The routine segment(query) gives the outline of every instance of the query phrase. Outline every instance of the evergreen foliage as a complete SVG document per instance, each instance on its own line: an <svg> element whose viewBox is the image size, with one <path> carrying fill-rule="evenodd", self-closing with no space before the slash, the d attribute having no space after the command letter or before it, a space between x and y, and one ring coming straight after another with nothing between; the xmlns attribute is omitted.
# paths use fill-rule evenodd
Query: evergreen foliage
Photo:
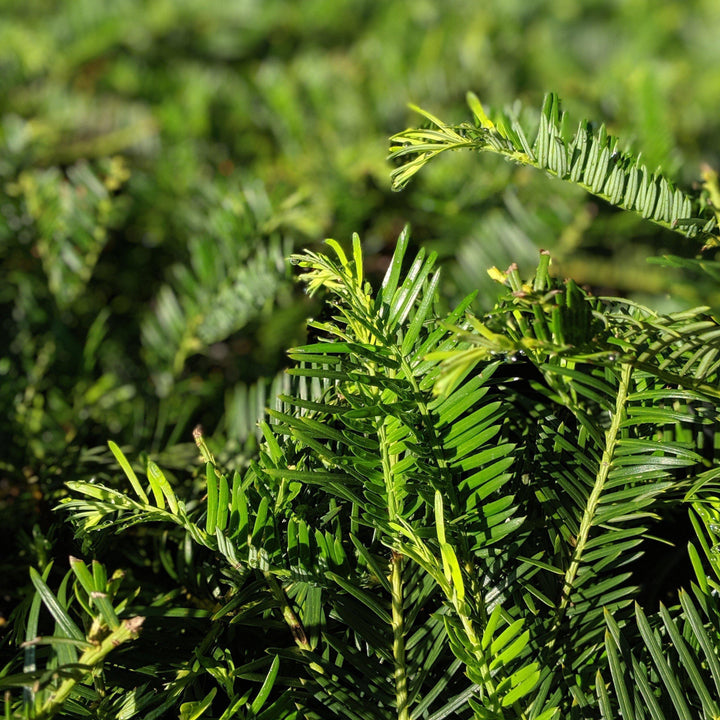
<svg viewBox="0 0 720 720"><path fill-rule="evenodd" d="M416 109L434 125L429 129L408 130L394 136L390 157L402 163L392 174L394 189L402 189L416 172L438 154L448 150L469 149L495 152L515 162L536 167L579 186L618 207L634 211L668 229L680 229L691 238L699 234L717 243L712 233L717 224L717 217L709 208L707 196L693 198L679 189L659 172L652 172L636 157L619 149L618 139L608 134L604 124L595 133L587 120L580 122L574 134L570 136L568 116L560 110L560 99L552 92L545 97L534 141L530 143L526 132L518 120L519 109L499 113L491 121L475 93L468 93L468 100L475 122L450 127L424 110Z"/></svg>
<svg viewBox="0 0 720 720"><path fill-rule="evenodd" d="M164 570L194 598L197 610L175 597L144 599L142 589L119 602L102 566L71 558L71 569L56 594L34 570L37 592L28 616L26 654L45 642L49 650L39 668L0 679L6 688L35 682L25 700L38 717L83 716L91 706L96 717L159 717L179 704L181 717L373 718L711 718L716 713L718 584L716 471L701 442L714 427L718 401L717 322L703 310L664 316L618 298L594 298L571 281L552 278L548 253L543 253L534 276L523 282L517 268L491 273L505 289L495 308L480 318L469 312L471 297L447 315L438 314L435 257L422 252L407 260L409 234L404 231L380 287L375 292L365 277L359 237L354 237L350 256L333 240L328 254L309 252L292 257L310 294L323 293L327 310L312 324L312 343L292 349L291 388L268 413L258 457L245 472L224 473L197 428L194 438L205 463L204 497L179 495L170 476L149 459L143 467L109 444L128 481L126 490L80 480L67 483L72 495L60 505L89 550L110 533L131 534L159 523ZM640 608L634 566L652 541L652 527L664 509L692 502L699 550L690 546L697 582L671 608ZM123 631L112 652L151 618L167 633L174 617L202 619L198 645L173 661L149 661L130 647L120 659L105 658L106 638ZM33 640L43 606L56 623L52 636ZM125 690L121 677L128 670L147 679Z"/></svg>
<svg viewBox="0 0 720 720"><path fill-rule="evenodd" d="M557 0L446 4L315 0L295 8L280 0L236 4L123 0L113 5L9 1L0 28L0 289L0 542L0 677L4 717L189 718L461 717L624 718L717 717L720 670L716 663L720 525L715 458L718 385L717 174L703 166L701 187L688 188L716 144L707 109L717 106L717 11L707 0L649 6L643 0L577 5ZM506 112L489 112L470 94L471 122L446 124L422 111L429 125L393 137L397 187L444 149L482 149L486 163L468 152L432 166L400 196L390 191L383 140L406 122L405 101L415 98L454 119L468 84L497 101L523 98ZM571 125L553 94L535 115L537 87L559 88L575 116L605 117L608 126ZM309 244L331 231L344 238L357 228L365 238L347 254L335 242L324 252ZM669 523L690 509L680 548L657 552ZM661 578L688 538L692 578ZM301 267L308 294L291 282L292 262ZM393 247L407 216L416 228Z"/></svg>

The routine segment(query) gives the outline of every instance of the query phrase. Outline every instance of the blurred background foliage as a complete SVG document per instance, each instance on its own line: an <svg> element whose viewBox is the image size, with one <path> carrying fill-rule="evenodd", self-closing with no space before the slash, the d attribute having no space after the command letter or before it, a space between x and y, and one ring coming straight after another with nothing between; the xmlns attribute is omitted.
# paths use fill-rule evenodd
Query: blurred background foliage
<svg viewBox="0 0 720 720"><path fill-rule="evenodd" d="M663 308L718 301L717 290L645 261L664 252L693 257L699 250L692 242L613 209L573 188L494 158L455 154L432 164L404 193L390 192L387 136L421 120L406 108L412 101L450 122L469 118L464 95L470 88L491 106L519 101L538 108L546 91L558 91L572 117L602 121L646 159L689 188L700 176L701 162L720 165L720 5L714 0L552 0L430 1L372 0L137 0L52 2L48 0L5 0L0 7L0 424L1 609L6 615L27 582L26 565L45 566L54 537L52 512L65 480L95 475L107 482L112 464L105 440L152 454L166 469L186 467L197 457L190 430L202 422L222 463L243 465L255 450L255 420L283 381L284 349L304 340L304 322L316 307L295 288L286 256L329 235L345 242L355 230L362 236L369 269L382 273L402 225L412 222L414 242L438 251L445 265L442 295L449 302L479 288L477 306L488 307L496 293L485 269L515 261L531 269L540 247L552 250L558 272L598 289L624 293Z"/></svg>

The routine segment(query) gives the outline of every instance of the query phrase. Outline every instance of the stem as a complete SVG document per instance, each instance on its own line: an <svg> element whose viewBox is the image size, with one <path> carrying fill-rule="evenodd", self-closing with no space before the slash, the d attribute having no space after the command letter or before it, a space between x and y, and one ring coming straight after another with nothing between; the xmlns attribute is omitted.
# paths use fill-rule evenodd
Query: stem
<svg viewBox="0 0 720 720"><path fill-rule="evenodd" d="M391 623L393 639L394 676L397 716L398 720L410 720L407 681L407 668L404 637L405 633L403 585L402 575L404 557L399 553L392 551L390 563L391 579ZM402 516L402 499L399 495L393 468L398 459L397 455L390 454L385 423L381 421L378 432L381 449L381 457L387 500L388 520L391 522Z"/></svg>
<svg viewBox="0 0 720 720"><path fill-rule="evenodd" d="M284 619L289 628L297 646L304 651L311 652L313 648L308 640L304 627L288 600L283 588L277 580L271 573L266 571L262 573L272 593L279 605ZM325 672L321 666L313 660L308 666L318 674L323 675Z"/></svg>
<svg viewBox="0 0 720 720"><path fill-rule="evenodd" d="M596 510L607 481L615 451L618 443L618 435L621 423L624 418L632 368L630 364L623 364L621 372L615 410L610 427L606 430L605 443L602 457L593 488L584 511L570 564L565 574L561 596L556 613L556 618L553 630L557 633L563 616L568 606L589 534L593 526ZM549 645L554 645L555 636Z"/></svg>
<svg viewBox="0 0 720 720"><path fill-rule="evenodd" d="M391 602L392 606L393 654L395 666L394 676L397 711L398 720L410 720L408 702L407 679L407 673L404 636L405 630L403 610L403 591L402 578L403 556L393 551L390 562L391 566L392 594Z"/></svg>
<svg viewBox="0 0 720 720"><path fill-rule="evenodd" d="M289 628L298 647L304 650L310 651L312 650L303 626L287 599L284 591L274 576L269 572L263 572L265 579L282 612L283 618Z"/></svg>
<svg viewBox="0 0 720 720"><path fill-rule="evenodd" d="M136 638L145 619L144 617L138 616L125 620L99 644L85 651L78 661L80 665L87 666L90 671L97 665L102 662L107 654L116 647L125 642ZM59 711L78 681L74 678L66 678L45 703L36 716L36 720L46 720Z"/></svg>

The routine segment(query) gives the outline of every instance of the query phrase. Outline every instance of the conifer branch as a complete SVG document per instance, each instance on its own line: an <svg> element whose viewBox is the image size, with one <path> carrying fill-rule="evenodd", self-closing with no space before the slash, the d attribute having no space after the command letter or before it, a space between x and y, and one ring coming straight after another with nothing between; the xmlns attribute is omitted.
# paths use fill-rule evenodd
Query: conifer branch
<svg viewBox="0 0 720 720"><path fill-rule="evenodd" d="M709 191L694 196L680 189L659 170L652 171L642 163L641 157L620 148L619 140L608 133L604 124L596 132L586 119L579 123L574 134L570 135L568 118L561 108L557 94L549 93L544 100L534 141L529 143L530 132L522 126L516 109L496 113L491 120L474 93L468 93L468 102L473 114L473 121L450 126L421 108L410 106L430 122L430 127L408 129L391 137L390 159L400 163L391 174L393 190L401 190L419 170L433 158L448 150L469 149L496 153L513 162L541 169L553 176L574 184L620 208L633 211L661 226L693 238L701 238L708 246L719 244L720 238L716 232L717 220Z"/></svg>

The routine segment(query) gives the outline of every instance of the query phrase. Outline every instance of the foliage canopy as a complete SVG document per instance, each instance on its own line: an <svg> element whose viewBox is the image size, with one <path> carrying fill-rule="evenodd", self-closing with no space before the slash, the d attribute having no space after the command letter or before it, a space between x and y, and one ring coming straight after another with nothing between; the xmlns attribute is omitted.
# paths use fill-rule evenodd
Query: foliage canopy
<svg viewBox="0 0 720 720"><path fill-rule="evenodd" d="M703 109L717 105L717 12L711 1L671 2L650 10L644 0L576 6L561 1L445 4L314 0L297 10L278 0L234 4L124 0L112 5L10 1L0 31L0 326L7 341L0 351L0 531L4 548L0 620L5 715L124 717L248 717L403 716L559 717L715 717L717 689L715 426L717 413L717 177L704 169L702 190L685 190L715 143ZM393 136L394 180L401 186L436 153L456 147L483 150L433 164L399 196L392 193L383 157L384 138L406 122L405 100L419 98L442 117L457 118L466 85L495 100L523 99L504 112L490 112L470 95L471 121L446 123L421 110L428 124ZM661 584L656 576L686 549L672 550L658 562L656 546L690 504L691 578ZM289 257L330 230L341 238L361 229L364 248L312 248L296 256L310 293L299 292ZM569 123L552 94L537 114L537 87L559 88L575 116L605 117L608 127ZM210 428L197 454L189 430L199 422ZM416 230L394 242L407 216ZM7 624L1 616L26 595Z"/></svg>
<svg viewBox="0 0 720 720"><path fill-rule="evenodd" d="M195 441L205 463L204 494L180 495L175 481L150 459L141 465L110 444L132 490L82 480L67 483L72 495L60 504L88 551L113 534L150 532L157 537L159 558L180 592L148 599L140 586L121 600L118 576L75 559L56 594L33 569L36 594L26 622L25 673L0 679L6 687L35 683L24 703L40 718L62 711L83 716L89 706L100 717L159 717L179 703L182 717L393 718L684 718L717 716L718 562L714 549L720 529L714 462L720 331L708 308L664 314L618 297L595 297L572 281L553 278L549 253L542 251L535 274L524 281L517 266L489 272L502 289L494 309L477 316L470 295L447 314L440 309L435 253L410 255L406 229L376 290L367 278L357 234L349 255L332 239L327 253L310 251L292 256L310 295L324 296L318 319L310 322L310 342L290 350L289 385L263 423L259 454L243 472L225 473L197 428ZM638 564L653 541L652 529L663 515L689 505L696 539L688 546L696 583L658 611L639 605ZM101 649L126 643L149 618L166 634L174 617L198 620L196 647L148 661L129 647L118 664ZM394 138L396 156L410 156L410 174L436 150L426 144L461 134L432 119L438 130L407 131ZM470 100L484 130L470 140L506 153L510 146L492 141L497 126ZM34 639L43 605L56 623L52 634ZM129 669L153 678L126 688L119 678ZM37 644L46 645L46 670L35 670ZM668 200L677 193L658 176L653 181ZM712 218L688 233L709 237ZM672 205L682 215L694 201L684 196ZM525 144L517 126L511 138L497 130L507 143ZM188 590L198 609L177 600ZM544 112L556 114L557 100L550 98ZM254 640L237 645L236 638L249 633Z"/></svg>

